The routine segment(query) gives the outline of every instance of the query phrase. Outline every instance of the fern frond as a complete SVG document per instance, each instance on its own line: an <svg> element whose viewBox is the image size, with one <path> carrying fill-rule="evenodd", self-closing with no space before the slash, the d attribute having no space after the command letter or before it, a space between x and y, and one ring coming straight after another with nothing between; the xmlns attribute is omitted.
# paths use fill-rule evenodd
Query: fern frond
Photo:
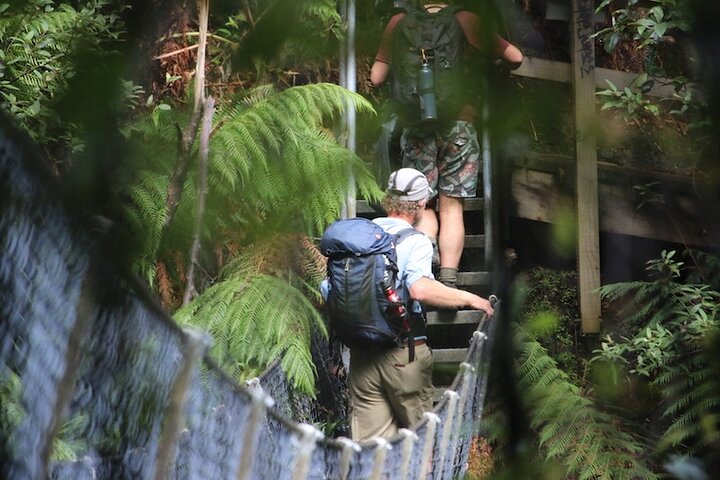
<svg viewBox="0 0 720 480"><path fill-rule="evenodd" d="M521 354L518 362L517 371L531 419L531 426L537 430L540 445L544 448L547 460L556 459L566 466L568 476L590 479L605 478L611 471L614 479L654 479L659 478L639 460L638 454L643 448L630 435L614 427L612 418L594 407L590 400L582 396L580 389L569 381L567 374L559 369L556 364L539 342L520 337Z"/></svg>
<svg viewBox="0 0 720 480"><path fill-rule="evenodd" d="M209 288L186 307L176 312L175 317L180 324L191 324L205 329L217 340L210 352L219 364L235 375L238 380L246 379L247 371L238 371L237 365L256 365L261 369L280 357L287 374L297 387L308 393L313 392L315 370L310 354L310 333L314 327L326 333L322 317L304 295L286 281L266 275L257 275L252 277L232 277Z"/></svg>
<svg viewBox="0 0 720 480"><path fill-rule="evenodd" d="M661 449L684 445L690 453L697 453L710 446L717 446L720 435L720 381L717 377L717 370L713 362L712 353L705 348L692 353L688 362L694 366L689 370L671 367L668 372L657 378L656 383L666 386L663 392L668 403L664 412L664 416L671 419L672 423L660 440Z"/></svg>

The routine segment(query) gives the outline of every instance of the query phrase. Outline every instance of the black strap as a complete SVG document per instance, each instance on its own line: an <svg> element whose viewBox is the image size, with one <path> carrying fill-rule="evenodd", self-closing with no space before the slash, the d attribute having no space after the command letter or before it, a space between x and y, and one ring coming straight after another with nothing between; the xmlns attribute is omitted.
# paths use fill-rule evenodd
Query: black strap
<svg viewBox="0 0 720 480"><path fill-rule="evenodd" d="M410 313L406 312L405 319L404 317L403 324L407 335L408 351L409 356L408 359L408 363L412 363L415 358L415 340L412 329L409 324L408 319Z"/></svg>
<svg viewBox="0 0 720 480"><path fill-rule="evenodd" d="M399 232L395 235L395 243L396 247L406 239L413 235L420 234L424 234L412 227L408 228L404 229Z"/></svg>
<svg viewBox="0 0 720 480"><path fill-rule="evenodd" d="M415 358L415 341L413 328L411 328L410 319L413 315L412 308L413 299L408 299L406 303L406 315L403 321L403 328L405 331L409 357L409 363L413 362ZM404 240L414 235L423 233L411 227L410 228L404 229L397 233L395 237L395 243L396 247Z"/></svg>
<svg viewBox="0 0 720 480"><path fill-rule="evenodd" d="M399 232L395 235L395 245L396 247L406 239L412 236L417 235L424 235L424 233L419 231L412 227L404 229ZM411 310L412 300L408 299L406 302L406 308L409 313Z"/></svg>

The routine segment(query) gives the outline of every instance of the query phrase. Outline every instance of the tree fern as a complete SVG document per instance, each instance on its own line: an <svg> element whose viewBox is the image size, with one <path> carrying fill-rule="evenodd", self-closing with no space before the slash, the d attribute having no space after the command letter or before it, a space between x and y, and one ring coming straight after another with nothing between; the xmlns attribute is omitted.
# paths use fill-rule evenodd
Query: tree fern
<svg viewBox="0 0 720 480"><path fill-rule="evenodd" d="M281 279L265 275L260 275L250 278L233 277L210 288L185 308L178 311L175 316L179 323L188 323L205 328L212 334L216 342L210 352L231 375L241 380L257 373L273 360L282 357L282 363L290 379L294 381L297 387L309 394L314 392L314 366L309 353L312 327L324 330L324 324L319 314L301 291Z"/></svg>
<svg viewBox="0 0 720 480"><path fill-rule="evenodd" d="M279 234L247 247L224 269L221 282L206 290L189 305L176 313L176 318L181 324L190 323L205 329L212 334L215 340L211 353L222 366L240 380L256 374L272 361L279 358L285 371L297 387L308 393L314 393L314 368L310 352L311 334L313 330L326 331L323 320L310 299L309 289L315 291L325 267L313 243L297 235Z"/></svg>
<svg viewBox="0 0 720 480"><path fill-rule="evenodd" d="M252 101L245 103L237 101L220 109L212 141L209 174L210 190L206 218L205 239L238 236L232 232L242 232L244 244L256 237L262 238L267 230L275 228L317 235L327 224L337 218L349 187L345 179L353 171L360 196L378 200L380 193L372 176L358 157L338 145L336 140L324 130L322 123L354 101L362 109L368 106L359 97L333 85L310 85L272 94L270 89L260 89ZM130 184L117 194L125 201L130 228L140 241L137 268L147 279L154 279L154 264L159 254L183 248L193 216L195 188L192 174L184 186L185 193L166 238L159 238L165 215L165 197L169 172L176 156L178 127L187 121L187 114L177 110L157 112L158 123L149 117L127 129L134 161L130 162L130 181L119 184Z"/></svg>
<svg viewBox="0 0 720 480"><path fill-rule="evenodd" d="M687 353L685 358L678 365L674 365L654 380L656 384L664 387L663 392L668 404L663 415L671 420L671 424L660 440L659 445L661 450L680 448L697 455L711 449L717 449L720 444L720 381L717 376L719 366L717 343L719 331L715 330L707 340L716 343L711 350L701 345ZM712 346L712 342L704 346Z"/></svg>
<svg viewBox="0 0 720 480"><path fill-rule="evenodd" d="M517 364L520 388L525 392L524 399L531 418L531 427L537 431L540 445L548 461L556 460L566 466L566 475L582 479L653 479L659 478L643 464L639 457L642 447L632 436L617 428L613 417L595 408L591 400L583 396L579 388L570 382L566 373L560 370L555 362L537 341L526 338L520 338L521 355Z"/></svg>
<svg viewBox="0 0 720 480"><path fill-rule="evenodd" d="M644 312L636 320L644 320L644 325L635 336L618 340L609 338L597 353L599 358L615 360L621 359L629 364L631 373L646 377L663 392L664 416L670 425L658 441L660 451L678 450L700 456L709 448L717 448L720 442L720 383L717 379L718 360L720 353L717 344L720 332L720 319L718 313L720 293L707 284L691 284L682 280L683 263L674 259L674 252L663 252L661 259L649 263L648 269L660 277L654 281L619 284L603 287L603 294L611 293L612 298L624 298L626 309ZM717 259L711 256L696 254L689 280L704 279L715 283Z"/></svg>

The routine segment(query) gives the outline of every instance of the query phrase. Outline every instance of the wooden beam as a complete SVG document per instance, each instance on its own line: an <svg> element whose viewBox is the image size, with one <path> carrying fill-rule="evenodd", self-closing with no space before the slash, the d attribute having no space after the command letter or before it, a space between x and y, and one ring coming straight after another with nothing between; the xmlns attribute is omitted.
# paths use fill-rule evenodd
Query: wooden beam
<svg viewBox="0 0 720 480"><path fill-rule="evenodd" d="M485 315L484 311L474 310L460 310L456 311L446 310L438 310L436 311L430 311L426 313L427 321L427 326L450 325L478 325Z"/></svg>
<svg viewBox="0 0 720 480"><path fill-rule="evenodd" d="M720 219L711 214L720 210L720 206L706 195L699 195L694 189L708 191L709 187L703 184L692 185L690 178L674 176L668 174L645 172L641 177L621 167L600 165L599 175L603 180L599 185L599 227L602 232L624 235L686 245L698 248L720 248ZM547 163L539 163L537 171L533 165L516 167L512 173L511 191L513 207L511 215L525 219L556 224L568 224L568 211L573 203L574 191L567 181L562 179L566 174L557 174L563 166L550 170ZM658 200L639 207L634 185L660 181Z"/></svg>
<svg viewBox="0 0 720 480"><path fill-rule="evenodd" d="M577 251L577 256L581 322L582 333L597 333L600 329L601 303L597 290L600 286L600 270L597 150L594 127L596 115L595 94L595 43L592 37L594 24L594 0L573 0L573 8L571 25L572 65L572 76L575 122L575 148L577 160L576 175Z"/></svg>
<svg viewBox="0 0 720 480"><path fill-rule="evenodd" d="M465 360L467 356L468 350L467 348L447 348L441 349L437 348L433 350L433 361L435 364L440 363L459 363Z"/></svg>
<svg viewBox="0 0 720 480"><path fill-rule="evenodd" d="M564 62L554 61L531 57L526 57L521 66L510 73L516 76L567 83L572 82L572 64ZM605 68L595 68L594 82L596 88L605 89L609 88L606 80L611 81L619 90L631 85L640 73L619 71ZM658 97L671 97L675 91L671 81L659 78L654 80L654 86L644 95ZM689 86L694 89L693 85Z"/></svg>

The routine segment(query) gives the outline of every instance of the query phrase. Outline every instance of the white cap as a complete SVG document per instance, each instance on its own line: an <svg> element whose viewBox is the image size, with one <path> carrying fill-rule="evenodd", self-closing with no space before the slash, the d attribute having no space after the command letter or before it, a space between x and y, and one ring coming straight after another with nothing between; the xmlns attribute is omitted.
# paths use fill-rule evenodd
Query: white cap
<svg viewBox="0 0 720 480"><path fill-rule="evenodd" d="M403 168L391 173L388 181L387 194L403 201L419 201L426 200L429 195L429 184L424 174L417 170L412 168Z"/></svg>

